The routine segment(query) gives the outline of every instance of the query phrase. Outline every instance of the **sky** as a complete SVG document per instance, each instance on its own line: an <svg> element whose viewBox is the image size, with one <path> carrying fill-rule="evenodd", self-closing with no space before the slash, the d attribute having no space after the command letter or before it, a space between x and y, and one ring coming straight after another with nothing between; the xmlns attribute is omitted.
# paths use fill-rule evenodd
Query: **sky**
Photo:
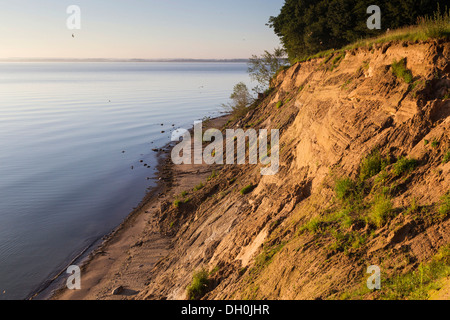
<svg viewBox="0 0 450 320"><path fill-rule="evenodd" d="M285 0L69 0L0 0L0 59L15 58L72 58L163 59L188 58L193 59L224 59L247 58L254 54L258 55L267 50L271 51L280 45L279 39L266 24L271 16L277 16ZM66 12L69 5L77 5L80 9L80 30L70 30L67 26L67 21L71 15Z"/></svg>

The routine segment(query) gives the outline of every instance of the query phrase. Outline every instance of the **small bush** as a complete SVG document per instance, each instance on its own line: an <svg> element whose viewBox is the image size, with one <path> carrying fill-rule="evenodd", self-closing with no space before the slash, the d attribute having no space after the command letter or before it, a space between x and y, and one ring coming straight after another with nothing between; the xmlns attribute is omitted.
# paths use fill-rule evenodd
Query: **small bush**
<svg viewBox="0 0 450 320"><path fill-rule="evenodd" d="M450 192L449 192L441 198L441 203L439 208L438 211L441 216L446 217L449 213L450 215Z"/></svg>
<svg viewBox="0 0 450 320"><path fill-rule="evenodd" d="M240 191L241 194L244 195L249 193L253 191L256 187L255 185L251 184L249 185L248 185L242 189Z"/></svg>
<svg viewBox="0 0 450 320"><path fill-rule="evenodd" d="M432 17L424 17L419 19L419 25L424 31L425 35L429 38L439 38L446 37L450 36L450 10L445 9L442 14L438 4L438 8Z"/></svg>
<svg viewBox="0 0 450 320"><path fill-rule="evenodd" d="M209 283L209 277L208 272L204 270L201 270L194 273L193 278L191 283L187 288L187 298L190 300L195 300L199 299L208 291Z"/></svg>
<svg viewBox="0 0 450 320"><path fill-rule="evenodd" d="M437 148L439 145L439 141L436 139L434 139L431 144L431 145L433 148Z"/></svg>
<svg viewBox="0 0 450 320"><path fill-rule="evenodd" d="M418 163L416 159L400 158L394 165L393 170L394 168L394 175L399 176L407 172L409 172L413 170L417 167Z"/></svg>
<svg viewBox="0 0 450 320"><path fill-rule="evenodd" d="M408 84L412 82L413 78L411 71L406 68L406 59L404 58L399 61L394 60L391 66L393 74L398 78L402 78Z"/></svg>
<svg viewBox="0 0 450 320"><path fill-rule="evenodd" d="M443 164L445 164L450 161L450 150L448 150L444 156L443 159Z"/></svg>
<svg viewBox="0 0 450 320"><path fill-rule="evenodd" d="M203 187L204 189L204 185L205 184L202 183L198 184L198 185L194 187L194 191L197 191L202 189Z"/></svg>
<svg viewBox="0 0 450 320"><path fill-rule="evenodd" d="M276 104L276 108L278 109L283 106L283 102L281 101L280 101Z"/></svg>
<svg viewBox="0 0 450 320"><path fill-rule="evenodd" d="M177 199L178 200L173 201L175 202L173 203L176 208L178 208L180 205L181 201Z"/></svg>
<svg viewBox="0 0 450 320"><path fill-rule="evenodd" d="M181 194L182 197L184 197L189 193L187 191L183 191Z"/></svg>
<svg viewBox="0 0 450 320"><path fill-rule="evenodd" d="M316 218L312 218L309 222L302 226L300 229L301 232L306 231L306 230L313 234L317 233L320 229L322 223L322 219L321 219L317 217Z"/></svg>
<svg viewBox="0 0 450 320"><path fill-rule="evenodd" d="M347 177L348 178L343 178L336 180L335 185L335 189L336 197L341 200L344 200L348 198L356 192L356 183L351 179Z"/></svg>
<svg viewBox="0 0 450 320"><path fill-rule="evenodd" d="M207 180L209 181L213 179L219 175L217 173L214 169L211 174L208 178Z"/></svg>
<svg viewBox="0 0 450 320"><path fill-rule="evenodd" d="M386 222L390 215L392 211L393 206L391 201L388 197L384 195L381 195L376 198L374 203L369 213L369 221L379 228L383 226Z"/></svg>
<svg viewBox="0 0 450 320"><path fill-rule="evenodd" d="M383 159L379 150L376 150L373 152L361 162L360 169L360 177L361 181L365 180L374 176L381 172L386 166L388 164L389 160L387 159Z"/></svg>

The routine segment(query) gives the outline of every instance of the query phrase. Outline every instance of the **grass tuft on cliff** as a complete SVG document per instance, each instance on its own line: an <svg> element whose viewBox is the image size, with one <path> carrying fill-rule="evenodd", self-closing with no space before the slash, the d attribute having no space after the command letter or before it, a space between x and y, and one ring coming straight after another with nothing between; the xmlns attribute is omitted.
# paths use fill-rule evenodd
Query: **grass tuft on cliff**
<svg viewBox="0 0 450 320"><path fill-rule="evenodd" d="M191 284L187 287L187 298L190 300L195 300L199 299L208 291L209 283L209 275L207 271L202 269L194 273Z"/></svg>

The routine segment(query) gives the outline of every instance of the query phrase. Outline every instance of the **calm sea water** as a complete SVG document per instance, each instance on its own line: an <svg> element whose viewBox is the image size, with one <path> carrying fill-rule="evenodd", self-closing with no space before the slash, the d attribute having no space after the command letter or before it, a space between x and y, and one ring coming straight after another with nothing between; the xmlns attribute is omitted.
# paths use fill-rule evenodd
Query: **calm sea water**
<svg viewBox="0 0 450 320"><path fill-rule="evenodd" d="M239 81L249 82L245 63L0 63L0 299L23 299L60 271L85 248L115 228L143 198L147 188L152 186L155 172L156 156L150 149L164 146L170 139L170 131L175 127L190 128L195 120L220 114L220 103L227 102L233 87ZM144 160L151 168L145 168L139 160Z"/></svg>

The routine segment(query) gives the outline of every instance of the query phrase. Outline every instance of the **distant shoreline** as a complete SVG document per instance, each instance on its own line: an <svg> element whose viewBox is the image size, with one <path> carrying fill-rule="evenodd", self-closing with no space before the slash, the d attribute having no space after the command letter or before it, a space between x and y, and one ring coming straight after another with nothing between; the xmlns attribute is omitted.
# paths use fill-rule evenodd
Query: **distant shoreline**
<svg viewBox="0 0 450 320"><path fill-rule="evenodd" d="M179 63L181 62L186 63L190 62L195 63L247 63L250 59L110 59L102 58L82 59L66 58L68 59L60 58L8 58L4 59L0 59L0 62L128 62L133 63L140 62L144 63L149 62L164 62L168 63L170 62Z"/></svg>

